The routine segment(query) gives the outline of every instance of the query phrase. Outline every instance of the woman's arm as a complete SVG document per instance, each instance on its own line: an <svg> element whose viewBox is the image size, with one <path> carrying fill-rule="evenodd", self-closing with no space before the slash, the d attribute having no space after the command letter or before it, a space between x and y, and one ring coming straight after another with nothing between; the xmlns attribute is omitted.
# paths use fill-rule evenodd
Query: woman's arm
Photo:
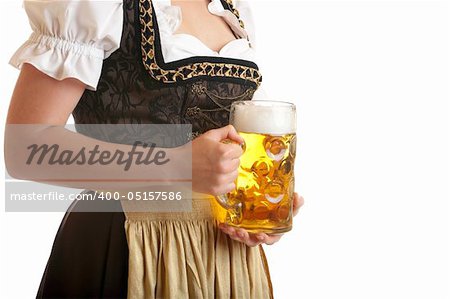
<svg viewBox="0 0 450 299"><path fill-rule="evenodd" d="M237 175L237 169L239 165L239 158L242 153L240 146L220 143L225 139L232 139L241 144L242 139L231 126L220 129L210 131L199 137L191 145L164 150L171 161L168 165L142 165L134 164L126 173L122 166L116 164L104 165L40 165L36 167L31 167L24 162L29 154L26 149L27 145L38 143L43 144L58 144L61 149L69 150L76 153L83 147L89 149L99 145L101 150L112 152L118 151L129 152L132 146L103 142L63 129L66 122L85 90L85 85L76 79L66 79L61 81L51 78L29 64L24 64L14 91L7 119L7 127L5 137L5 158L8 171L12 176L22 179L40 181L44 178L46 183L77 188L87 188L97 190L103 190L144 187L150 185L144 181L151 174L158 173L158 179L170 181L177 178L181 174L189 174L192 166L193 191L211 194L221 194L231 191L234 187L233 182ZM26 130L19 130L21 136L16 136L14 126L20 124L27 124ZM191 154L192 149L192 165L186 165L185 158L187 154ZM111 183L107 180L83 180L83 178L112 178ZM130 178L142 179L135 182L130 182ZM120 178L127 178L124 182L120 183ZM75 178L80 180L70 180Z"/></svg>
<svg viewBox="0 0 450 299"><path fill-rule="evenodd" d="M86 87L83 83L76 79L71 78L59 81L43 73L30 64L26 63L23 66L16 84L12 97L7 118L7 124L36 124L59 125L65 125L69 117L82 95Z"/></svg>
<svg viewBox="0 0 450 299"><path fill-rule="evenodd" d="M7 169L12 176L20 179L42 181L53 184L78 188L92 188L96 190L113 187L118 188L127 187L133 184L119 184L116 179L125 178L123 168L116 165L90 165L86 163L82 165L51 165L44 163L40 165L29 165L25 163L31 153L26 149L30 144L46 145L50 146L57 143L61 150L69 150L75 154L83 148L92 149L98 145L104 151L113 152L120 149L125 152L131 150L130 146L103 142L66 130L64 126L87 86L78 80L71 78L59 81L43 73L30 64L24 64L17 82L12 98L7 118L7 124L5 138L5 156ZM145 178L148 171L152 171L151 167L146 167L134 165L127 173L128 177L138 177ZM105 180L92 183L87 178L114 178L116 182L110 183ZM143 185L136 182L134 185ZM163 175L160 168L159 173Z"/></svg>

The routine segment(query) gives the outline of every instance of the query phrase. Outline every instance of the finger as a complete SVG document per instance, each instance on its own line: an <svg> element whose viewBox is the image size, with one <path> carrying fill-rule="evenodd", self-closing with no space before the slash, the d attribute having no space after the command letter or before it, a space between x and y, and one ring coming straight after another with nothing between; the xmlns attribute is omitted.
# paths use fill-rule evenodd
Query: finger
<svg viewBox="0 0 450 299"><path fill-rule="evenodd" d="M228 226L227 225L223 223L219 223L218 225L219 229L222 229L220 230L225 231L226 230Z"/></svg>
<svg viewBox="0 0 450 299"><path fill-rule="evenodd" d="M268 245L272 245L279 241L281 237L281 235L276 235L274 236L263 233L258 233L256 236L260 242L265 244Z"/></svg>
<svg viewBox="0 0 450 299"><path fill-rule="evenodd" d="M295 217L298 213L300 209L304 204L304 198L300 196L296 193L294 193L293 208L293 214Z"/></svg>
<svg viewBox="0 0 450 299"><path fill-rule="evenodd" d="M239 241L241 241L241 237L238 234L236 228L229 226L225 225L223 229L224 233L225 233L231 238L234 240Z"/></svg>
<svg viewBox="0 0 450 299"><path fill-rule="evenodd" d="M222 159L229 160L238 159L242 156L243 152L243 150L241 146L237 144L233 143L222 143L218 146L220 146L220 153L224 153L220 156Z"/></svg>
<svg viewBox="0 0 450 299"><path fill-rule="evenodd" d="M239 135L235 128L231 125L230 125L226 127L228 130L228 139L229 139L235 142L240 145L244 144L245 140Z"/></svg>
<svg viewBox="0 0 450 299"><path fill-rule="evenodd" d="M218 164L216 168L213 170L217 173L222 174L236 174L237 177L239 167L240 165L240 159L238 158L236 159L232 159L221 162L223 163Z"/></svg>
<svg viewBox="0 0 450 299"><path fill-rule="evenodd" d="M250 247L254 247L260 244L262 242L255 238L253 238L253 235L248 233L245 229L238 229L237 232L238 236L241 238L241 242L245 243L246 245Z"/></svg>
<svg viewBox="0 0 450 299"><path fill-rule="evenodd" d="M229 234L233 234L234 230L234 228L230 226L223 223L219 224L219 227L224 233Z"/></svg>
<svg viewBox="0 0 450 299"><path fill-rule="evenodd" d="M229 183L222 188L217 189L220 191L216 194L215 194L216 196L226 194L230 192L231 192L236 189L236 186L234 182L230 183Z"/></svg>
<svg viewBox="0 0 450 299"><path fill-rule="evenodd" d="M236 233L239 238L239 241L243 242L241 243L246 243L246 245L248 241L249 243L249 236L248 232L243 229L238 229L237 228Z"/></svg>
<svg viewBox="0 0 450 299"><path fill-rule="evenodd" d="M232 159L231 163L230 161L230 166L232 170L238 170L239 168L241 163L240 158L241 157L234 159Z"/></svg>
<svg viewBox="0 0 450 299"><path fill-rule="evenodd" d="M249 233L244 229L236 228L229 226L225 224L219 224L219 228L232 239L239 242L243 243L250 247L254 247L259 245L263 243L268 245L272 245L279 241L282 235L268 235L264 233L260 233L252 234L254 233Z"/></svg>
<svg viewBox="0 0 450 299"><path fill-rule="evenodd" d="M267 236L267 234L263 233L256 233L255 235L254 233L254 237L260 241L261 243L265 243Z"/></svg>
<svg viewBox="0 0 450 299"><path fill-rule="evenodd" d="M229 226L225 229L225 233L232 239L237 241L241 241L240 240L239 236L238 236L235 228Z"/></svg>
<svg viewBox="0 0 450 299"><path fill-rule="evenodd" d="M263 244L272 245L273 240L272 239L268 234L262 233L255 233L257 234L253 234L253 238L257 239L259 242L259 243Z"/></svg>
<svg viewBox="0 0 450 299"><path fill-rule="evenodd" d="M237 169L225 174L222 174L219 178L223 184L227 184L234 183L237 178L239 174L238 170Z"/></svg>
<svg viewBox="0 0 450 299"><path fill-rule="evenodd" d="M244 143L244 139L240 136L232 125L229 125L222 128L211 130L208 133L214 140L219 141L227 140L227 139L237 143L238 144L242 144Z"/></svg>
<svg viewBox="0 0 450 299"><path fill-rule="evenodd" d="M258 240L252 239L249 233L244 229L237 229L232 227L225 224L219 224L219 228L225 233L232 239L239 242L243 243L248 246L252 247L256 246L262 243Z"/></svg>
<svg viewBox="0 0 450 299"><path fill-rule="evenodd" d="M278 235L267 235L266 239L265 240L265 244L268 245L272 245L276 243L280 240L283 235L284 234L280 234Z"/></svg>
<svg viewBox="0 0 450 299"><path fill-rule="evenodd" d="M224 195L236 189L234 183L227 183L225 184L209 187L211 188L206 192L209 194L213 196L219 196Z"/></svg>
<svg viewBox="0 0 450 299"><path fill-rule="evenodd" d="M247 240L249 236L248 237L248 232L243 229L237 229L236 232L237 232L237 236L238 236L243 240Z"/></svg>

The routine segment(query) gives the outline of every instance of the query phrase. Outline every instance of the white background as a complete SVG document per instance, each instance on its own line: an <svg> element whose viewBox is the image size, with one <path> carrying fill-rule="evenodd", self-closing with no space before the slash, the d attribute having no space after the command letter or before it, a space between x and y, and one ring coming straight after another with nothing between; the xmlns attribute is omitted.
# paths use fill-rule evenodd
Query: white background
<svg viewBox="0 0 450 299"><path fill-rule="evenodd" d="M449 153L449 4L445 1L258 1L254 2L258 33L258 45L266 89L273 97L296 102L300 114L297 174L297 190L306 197L306 204L295 222L295 229L274 246L266 247L276 298L321 298L450 299L449 252L449 198ZM62 214L7 214L0 211L1 298L34 298ZM29 34L27 19L19 1L2 1L0 12L1 129L2 133L9 100L18 72L7 65L8 59Z"/></svg>

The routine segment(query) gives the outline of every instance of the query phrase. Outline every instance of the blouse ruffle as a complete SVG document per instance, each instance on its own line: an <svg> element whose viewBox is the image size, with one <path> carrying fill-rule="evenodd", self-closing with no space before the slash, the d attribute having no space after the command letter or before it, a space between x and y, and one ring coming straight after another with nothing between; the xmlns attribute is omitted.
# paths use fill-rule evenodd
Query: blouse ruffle
<svg viewBox="0 0 450 299"><path fill-rule="evenodd" d="M49 76L59 80L70 78L75 78L86 84L88 89L95 90L97 86L101 73L103 61L119 48L122 33L123 11L123 0L97 1L75 0L67 1L53 0L41 1L25 0L24 4L33 32L30 37L16 52L10 60L10 64L19 69L27 62Z"/></svg>
<svg viewBox="0 0 450 299"><path fill-rule="evenodd" d="M152 0L156 13L161 41L161 47L164 59L166 63L195 56L213 56L255 61L256 57L254 48L255 40L253 25L253 17L247 0L242 1L236 0L233 4L240 14L240 18L245 22L245 29L240 26L239 20L234 13L225 8L220 0L212 0L208 5L208 9L210 13L223 18L231 28L235 34L239 38L228 43L219 51L215 51L206 46L203 42L193 35L181 33L176 33L182 22L182 14L181 10L178 6L172 5L170 0Z"/></svg>

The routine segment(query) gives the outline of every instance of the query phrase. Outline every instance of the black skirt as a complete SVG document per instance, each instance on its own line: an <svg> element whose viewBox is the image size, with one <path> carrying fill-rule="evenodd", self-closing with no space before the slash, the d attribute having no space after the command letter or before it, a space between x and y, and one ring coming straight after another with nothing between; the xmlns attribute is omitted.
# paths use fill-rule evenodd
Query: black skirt
<svg viewBox="0 0 450 299"><path fill-rule="evenodd" d="M116 212L84 212L95 208L96 204L81 201L74 202L64 217L57 233L50 256L38 291L37 298L127 298L128 258L128 249L124 226L125 217L119 202L108 202L108 210L116 210Z"/></svg>

